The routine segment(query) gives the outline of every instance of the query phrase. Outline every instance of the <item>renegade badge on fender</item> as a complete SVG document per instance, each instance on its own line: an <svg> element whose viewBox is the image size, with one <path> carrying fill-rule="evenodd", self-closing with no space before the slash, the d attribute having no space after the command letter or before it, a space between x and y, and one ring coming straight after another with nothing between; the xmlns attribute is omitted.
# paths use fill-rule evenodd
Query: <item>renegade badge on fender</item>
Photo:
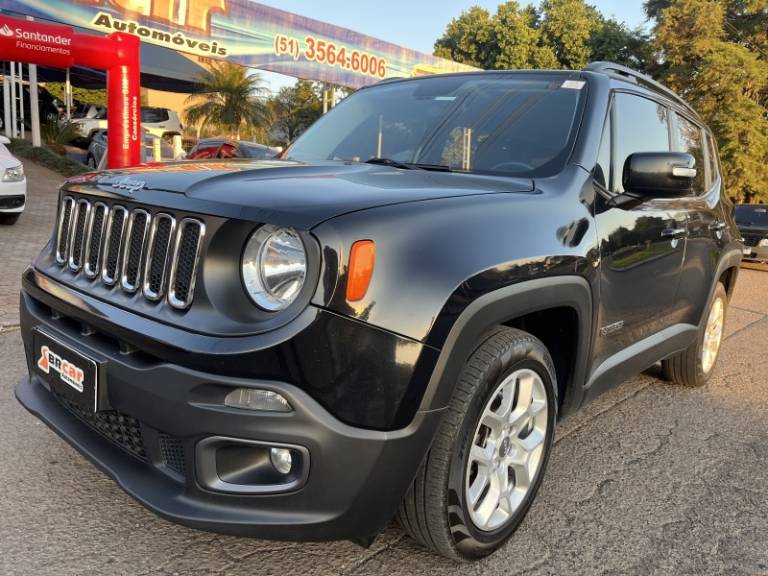
<svg viewBox="0 0 768 576"><path fill-rule="evenodd" d="M705 384L717 361L728 300L743 252L731 205L725 195L713 136L686 102L649 78L612 63L596 63L582 71L483 72L390 81L360 90L318 121L279 160L188 162L86 174L62 186L57 223L51 241L24 275L20 314L30 376L16 386L18 400L146 506L168 519L198 528L278 539L351 539L368 544L393 517L420 543L451 558L478 558L498 548L519 526L538 491L551 453L556 421L608 388L660 361L666 378L689 387Z"/></svg>

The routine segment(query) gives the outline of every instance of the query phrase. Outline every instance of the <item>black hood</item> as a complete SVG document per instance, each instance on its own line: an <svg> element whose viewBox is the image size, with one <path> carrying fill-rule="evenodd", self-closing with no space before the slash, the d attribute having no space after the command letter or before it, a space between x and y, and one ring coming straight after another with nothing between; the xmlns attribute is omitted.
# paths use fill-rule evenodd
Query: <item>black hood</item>
<svg viewBox="0 0 768 576"><path fill-rule="evenodd" d="M192 207L187 201L187 210L293 226L308 229L324 221L342 214L392 204L442 198L484 194L532 192L535 186L531 179L438 172L422 170L402 170L385 166L355 163L335 163L309 164L286 161L262 161L237 160L231 161L179 162L88 174L68 180L68 185L88 184L95 185L102 191L125 196L140 202L153 203L153 195L182 194L195 203Z"/></svg>

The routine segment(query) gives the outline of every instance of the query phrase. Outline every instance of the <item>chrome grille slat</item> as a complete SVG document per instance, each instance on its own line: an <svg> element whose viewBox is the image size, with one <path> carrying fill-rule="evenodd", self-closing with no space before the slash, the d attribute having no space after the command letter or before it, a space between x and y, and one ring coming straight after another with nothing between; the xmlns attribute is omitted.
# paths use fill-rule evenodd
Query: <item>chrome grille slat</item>
<svg viewBox="0 0 768 576"><path fill-rule="evenodd" d="M58 264L63 265L67 262L69 250L69 245L72 223L72 215L75 205L75 200L70 196L66 196L62 201L57 228L56 247L55 258Z"/></svg>
<svg viewBox="0 0 768 576"><path fill-rule="evenodd" d="M175 241L172 259L172 264L169 281L168 302L177 309L183 309L188 307L192 301L201 247L205 233L205 225L201 221L191 218L184 218L179 226Z"/></svg>
<svg viewBox="0 0 768 576"><path fill-rule="evenodd" d="M68 264L70 270L77 272L82 268L83 260L83 252L86 241L86 232L89 225L89 219L91 211L91 203L85 199L81 199L76 202L74 214L72 218L72 226L71 239L69 243Z"/></svg>
<svg viewBox="0 0 768 576"><path fill-rule="evenodd" d="M131 208L103 199L77 194L66 194L61 200L53 249L55 260L62 268L62 272L76 277L81 274L86 278L129 294L139 292L142 297L153 302L164 301L180 311L188 308L193 301L196 278L207 226L201 217L176 217L171 211L151 211L142 207Z"/></svg>
<svg viewBox="0 0 768 576"><path fill-rule="evenodd" d="M150 214L144 209L134 209L130 216L123 246L121 274L121 286L126 292L133 293L138 289L140 284L141 264L151 219Z"/></svg>
<svg viewBox="0 0 768 576"><path fill-rule="evenodd" d="M161 299L164 293L170 252L173 244L176 221L171 215L164 213L158 213L152 221L148 243L148 248L144 270L143 293L146 298L155 301Z"/></svg>
<svg viewBox="0 0 768 576"><path fill-rule="evenodd" d="M97 202L93 204L92 215L88 226L83 268L86 276L91 279L98 277L105 229L110 211L108 206L102 202Z"/></svg>
<svg viewBox="0 0 768 576"><path fill-rule="evenodd" d="M109 286L115 285L118 274L121 250L128 213L127 209L119 205L112 208L105 233L105 244L103 250L104 254L102 272L102 281Z"/></svg>

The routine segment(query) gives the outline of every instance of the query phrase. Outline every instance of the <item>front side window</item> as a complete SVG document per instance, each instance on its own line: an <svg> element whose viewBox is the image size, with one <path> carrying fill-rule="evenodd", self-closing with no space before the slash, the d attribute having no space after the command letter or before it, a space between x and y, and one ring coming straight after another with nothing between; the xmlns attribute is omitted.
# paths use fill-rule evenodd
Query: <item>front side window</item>
<svg viewBox="0 0 768 576"><path fill-rule="evenodd" d="M643 97L625 93L617 93L614 100L616 125L615 130L615 156L613 166L613 177L612 191L619 193L624 192L621 178L625 162L629 155L640 152L670 152L669 131L669 121L667 108L652 100Z"/></svg>
<svg viewBox="0 0 768 576"><path fill-rule="evenodd" d="M698 171L693 183L694 194L698 194L704 191L707 166L705 162L702 131L697 125L680 115L676 114L676 127L675 134L679 151L691 154L695 159L695 166Z"/></svg>
<svg viewBox="0 0 768 576"><path fill-rule="evenodd" d="M241 152L244 157L258 159L266 159L274 157L275 153L268 148L244 144L241 144Z"/></svg>
<svg viewBox="0 0 768 576"><path fill-rule="evenodd" d="M558 173L568 160L586 91L586 84L561 75L523 74L434 76L433 77L392 83L361 90L346 99L304 133L288 151L285 159L303 161L345 161L362 162L375 158L384 158L403 163L444 166L457 171L524 176L543 176Z"/></svg>

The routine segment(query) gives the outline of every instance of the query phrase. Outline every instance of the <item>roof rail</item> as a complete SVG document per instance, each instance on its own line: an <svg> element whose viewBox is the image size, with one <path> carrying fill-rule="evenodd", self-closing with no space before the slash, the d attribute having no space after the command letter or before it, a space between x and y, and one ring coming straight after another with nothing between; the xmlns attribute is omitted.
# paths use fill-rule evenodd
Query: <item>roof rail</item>
<svg viewBox="0 0 768 576"><path fill-rule="evenodd" d="M583 69L586 71L600 72L622 77L625 79L630 79L636 83L652 89L662 93L687 109L695 113L692 107L681 97L669 88L658 82L651 77L626 66L607 61L597 61L591 63Z"/></svg>

